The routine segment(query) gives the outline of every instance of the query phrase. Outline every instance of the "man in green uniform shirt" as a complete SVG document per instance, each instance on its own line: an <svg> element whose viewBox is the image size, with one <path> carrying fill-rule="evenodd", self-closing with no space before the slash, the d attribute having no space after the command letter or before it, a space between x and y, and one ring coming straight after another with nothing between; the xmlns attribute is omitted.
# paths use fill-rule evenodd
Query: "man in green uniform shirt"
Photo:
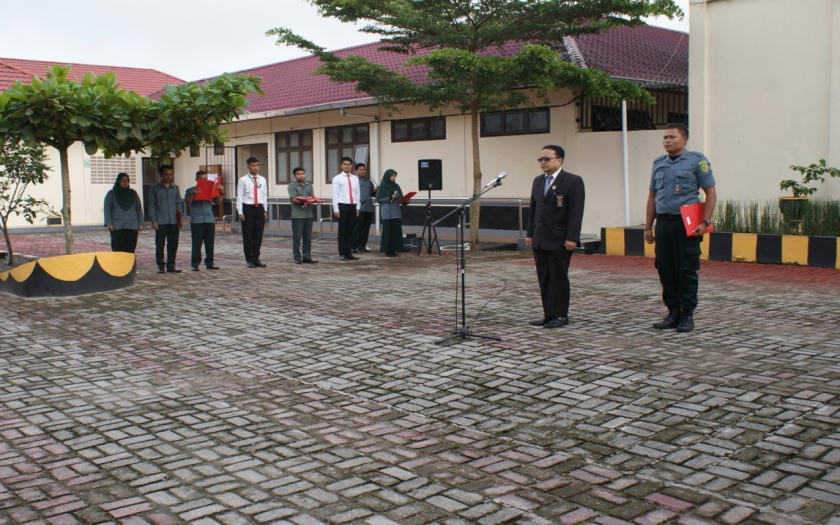
<svg viewBox="0 0 840 525"><path fill-rule="evenodd" d="M649 244L655 242L655 263L663 290L663 301L669 310L665 320L653 324L656 329L676 329L680 332L691 332L694 328L693 314L698 302L699 265L702 236L710 225L716 202L715 182L710 164L702 153L687 151L688 129L684 124L667 124L662 143L667 154L654 160L646 210L644 239ZM699 203L699 189L704 191L706 197L704 219L693 231L693 236L687 236L680 212L681 205ZM656 218L655 233L652 227Z"/></svg>
<svg viewBox="0 0 840 525"><path fill-rule="evenodd" d="M291 203L291 216L293 232L293 255L295 264L313 264L319 262L311 258L311 236L314 218L312 207L313 202L301 200L314 198L312 183L306 182L306 171L301 167L295 167L293 171L294 182L287 187ZM315 203L324 201L320 199L316 199Z"/></svg>

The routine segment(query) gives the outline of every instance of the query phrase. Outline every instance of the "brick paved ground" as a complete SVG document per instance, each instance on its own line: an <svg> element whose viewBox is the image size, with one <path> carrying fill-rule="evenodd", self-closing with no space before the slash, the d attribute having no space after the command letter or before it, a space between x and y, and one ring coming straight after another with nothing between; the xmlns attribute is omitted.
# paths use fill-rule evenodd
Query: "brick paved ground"
<svg viewBox="0 0 840 525"><path fill-rule="evenodd" d="M664 314L650 259L580 255L573 260L573 323L560 331L529 327L527 321L540 315L533 266L523 253L472 256L467 261L468 322L477 333L501 336L501 343L472 338L442 346L433 344L456 326L454 257L422 255L389 259L373 253L354 263L339 263L333 240L316 243L317 265L292 265L288 237L267 237L263 269L246 269L238 236L219 235L219 271L160 275L153 272L152 235L142 233L137 286L113 293L70 298L24 299L3 296L0 305L0 523L252 524L600 524L840 524L840 271L718 263L704 263L697 331L691 334L659 333L649 326ZM17 252L41 255L61 252L60 233L15 238ZM106 233L78 233L77 251L108 249ZM182 268L189 253L185 231L181 252Z"/></svg>

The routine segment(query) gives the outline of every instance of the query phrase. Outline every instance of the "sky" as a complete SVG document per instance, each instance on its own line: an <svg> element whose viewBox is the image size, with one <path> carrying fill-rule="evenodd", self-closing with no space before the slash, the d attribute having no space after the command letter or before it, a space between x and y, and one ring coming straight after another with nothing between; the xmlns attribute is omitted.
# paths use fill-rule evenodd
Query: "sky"
<svg viewBox="0 0 840 525"><path fill-rule="evenodd" d="M155 69L187 81L205 78L305 56L299 49L277 46L273 38L264 36L266 31L275 27L287 27L320 46L333 50L376 41L378 37L357 31L359 26L321 17L307 0L146 0L137 3L120 0L0 0L0 57ZM683 31L688 31L688 16L683 21L653 20L651 24ZM676 0L683 11L688 12L688 0Z"/></svg>

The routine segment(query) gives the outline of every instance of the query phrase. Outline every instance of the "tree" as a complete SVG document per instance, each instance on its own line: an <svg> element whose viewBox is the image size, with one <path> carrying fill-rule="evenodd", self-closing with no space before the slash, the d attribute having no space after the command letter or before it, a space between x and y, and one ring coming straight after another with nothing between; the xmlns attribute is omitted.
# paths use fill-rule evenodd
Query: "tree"
<svg viewBox="0 0 840 525"><path fill-rule="evenodd" d="M558 88L571 89L575 97L583 95L654 102L650 94L631 82L613 79L601 71L582 68L563 61L552 46L560 46L565 36L597 33L614 27L642 25L645 17L661 15L672 17L682 13L671 0L312 0L322 16L335 18L343 22L364 22L361 31L383 36L381 50L407 55L404 65L426 67L426 83L415 83L405 74L356 56L341 58L302 38L287 28L274 28L266 34L277 37L277 44L296 46L320 57L322 64L317 71L337 82L355 82L357 91L367 93L388 109L397 109L397 104L426 105L432 111L452 106L470 116L474 194L482 189L479 141L479 115L483 112L531 105L530 92L548 103L548 92ZM479 204L470 209L471 248L478 246ZM518 43L520 49L513 53L505 53L505 46Z"/></svg>
<svg viewBox="0 0 840 525"><path fill-rule="evenodd" d="M48 212L49 208L47 201L28 196L26 190L30 184L42 184L47 180L49 168L46 163L46 155L42 146L31 146L12 141L7 138L0 138L0 224L5 240L9 265L14 265L14 253L8 230L8 220L12 215L23 216L31 225L38 214Z"/></svg>
<svg viewBox="0 0 840 525"><path fill-rule="evenodd" d="M42 80L35 78L27 85L19 81L0 96L0 133L32 144L39 143L54 147L59 152L62 187L62 213L67 254L74 253L71 210L71 196L68 151L75 142L82 142L89 156L101 150L106 157L143 152L148 146L155 155L179 155L184 150L197 148L201 143L212 143L221 137L219 125L239 116L247 103L246 95L253 92L263 93L259 88L260 80L250 76L226 74L202 84L191 82L173 87L169 85L158 101L121 88L113 73L97 76L88 72L79 83L69 79L70 67L53 66Z"/></svg>

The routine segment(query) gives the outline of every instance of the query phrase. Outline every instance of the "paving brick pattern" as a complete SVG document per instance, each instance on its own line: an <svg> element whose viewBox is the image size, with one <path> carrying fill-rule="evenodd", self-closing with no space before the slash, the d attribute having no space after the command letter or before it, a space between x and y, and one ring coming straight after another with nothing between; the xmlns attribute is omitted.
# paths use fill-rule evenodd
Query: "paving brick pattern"
<svg viewBox="0 0 840 525"><path fill-rule="evenodd" d="M238 236L219 234L218 272L155 274L151 233L142 233L137 286L116 292L69 298L23 299L4 296L0 309L0 523L63 524L462 524L840 524L840 271L704 262L697 330L691 334L659 333L649 325L664 314L651 260L631 257L574 256L572 324L556 331L530 327L527 321L540 315L534 269L525 253L471 255L467 262L467 315L475 334L501 336L502 342L473 338L435 345L460 323L455 303L457 270L453 256L405 255L396 260L369 253L356 263L339 263L334 241L318 240L314 250L319 265L292 265L290 239L272 235L264 243L265 269L246 269ZM15 237L17 252L44 256L61 251L60 233ZM107 249L107 234L84 231L77 236L78 251ZM181 259L188 260L188 232L182 233Z"/></svg>

